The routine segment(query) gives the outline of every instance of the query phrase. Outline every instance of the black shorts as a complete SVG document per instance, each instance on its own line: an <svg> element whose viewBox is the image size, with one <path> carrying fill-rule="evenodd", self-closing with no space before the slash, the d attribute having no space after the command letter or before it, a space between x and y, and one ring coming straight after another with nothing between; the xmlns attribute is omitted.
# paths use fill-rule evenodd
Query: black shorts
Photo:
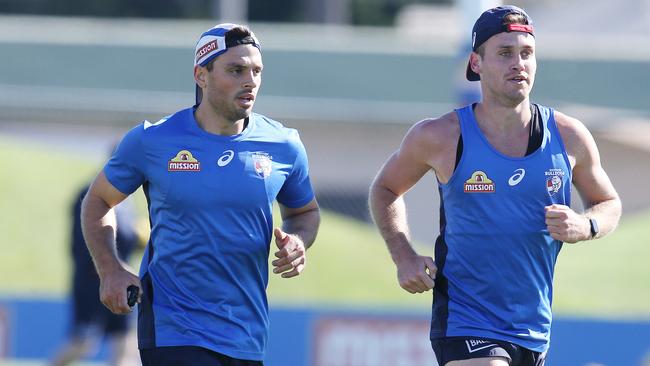
<svg viewBox="0 0 650 366"><path fill-rule="evenodd" d="M453 361L492 357L501 357L507 359L510 366L543 366L545 362L546 352L541 353L532 351L512 343L485 338L477 337L448 337L446 338L433 339L431 342L439 365L443 366L447 363Z"/></svg>
<svg viewBox="0 0 650 366"><path fill-rule="evenodd" d="M236 359L201 347L193 346L172 346L168 347L160 347L139 349L142 362L142 366L237 366L263 366L262 361L256 361Z"/></svg>

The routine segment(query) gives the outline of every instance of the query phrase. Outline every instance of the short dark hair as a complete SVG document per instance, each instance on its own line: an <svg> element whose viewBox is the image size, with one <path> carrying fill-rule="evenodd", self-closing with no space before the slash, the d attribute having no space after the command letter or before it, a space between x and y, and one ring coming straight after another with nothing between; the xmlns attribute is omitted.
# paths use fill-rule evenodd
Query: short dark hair
<svg viewBox="0 0 650 366"><path fill-rule="evenodd" d="M239 45L248 44L254 44L255 42L254 38L252 37L252 33L250 29L244 26L236 26L225 33L225 42L228 48L233 46L231 45L241 44ZM205 66L208 71L211 72L213 68L213 64L217 57L215 57Z"/></svg>

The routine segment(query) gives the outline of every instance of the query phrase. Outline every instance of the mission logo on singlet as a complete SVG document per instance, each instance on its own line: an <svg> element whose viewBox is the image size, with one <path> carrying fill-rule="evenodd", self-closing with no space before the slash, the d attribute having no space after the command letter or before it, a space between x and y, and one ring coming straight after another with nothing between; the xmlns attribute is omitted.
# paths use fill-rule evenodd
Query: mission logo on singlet
<svg viewBox="0 0 650 366"><path fill-rule="evenodd" d="M187 150L182 150L177 153L175 157L171 159L168 163L168 171L172 172L185 171L197 172L200 171L200 162L195 158L193 156L191 152Z"/></svg>
<svg viewBox="0 0 650 366"><path fill-rule="evenodd" d="M481 171L475 171L470 178L464 184L464 193L495 193L495 186L492 180L490 180L485 172Z"/></svg>

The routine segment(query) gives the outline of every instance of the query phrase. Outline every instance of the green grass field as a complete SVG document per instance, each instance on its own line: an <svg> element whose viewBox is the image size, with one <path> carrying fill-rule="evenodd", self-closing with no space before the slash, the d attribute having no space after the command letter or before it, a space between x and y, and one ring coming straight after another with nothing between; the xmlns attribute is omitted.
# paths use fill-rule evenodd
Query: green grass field
<svg viewBox="0 0 650 366"><path fill-rule="evenodd" d="M92 177L103 162L76 155L53 152L44 147L0 138L0 169L2 176L0 183L0 240L3 254L0 258L0 295L65 297L69 275L68 240L70 202L76 191ZM427 312L431 302L430 295L410 295L397 286L395 269L382 242L374 227L324 211L320 234L314 246L309 252L307 268L301 277L290 279L282 279L272 274L269 289L271 305L292 306L387 308L405 308ZM554 309L560 314L617 318L650 318L650 272L646 262L650 255L648 243L650 211L631 217L625 217L616 233L599 241L564 246L557 267ZM138 204L143 208L144 197L138 195ZM431 251L421 247L422 254Z"/></svg>

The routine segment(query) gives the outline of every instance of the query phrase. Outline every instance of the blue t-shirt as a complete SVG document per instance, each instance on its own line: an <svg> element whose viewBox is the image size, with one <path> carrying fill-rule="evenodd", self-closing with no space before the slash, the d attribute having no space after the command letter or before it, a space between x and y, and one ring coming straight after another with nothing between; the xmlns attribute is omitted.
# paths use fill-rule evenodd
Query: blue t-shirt
<svg viewBox="0 0 650 366"><path fill-rule="evenodd" d="M130 194L142 185L148 202L151 227L150 241L146 249L140 270L145 296L139 308L139 348L188 345L204 347L238 359L262 360L266 346L268 322L266 288L268 281L268 259L273 226L272 205L274 200L290 208L304 207L314 196L309 178L306 152L296 130L287 128L264 116L253 113L244 131L238 135L224 136L208 133L199 127L194 117L194 108L188 108L152 124L147 121L128 132L105 167L104 172L110 183L123 193Z"/></svg>
<svg viewBox="0 0 650 366"><path fill-rule="evenodd" d="M436 243L435 258L439 270L434 295L431 337L476 336L508 341L538 352L547 350L550 337L552 291L554 266L562 244L550 236L545 223L545 206L553 204L570 205L571 167L551 109L538 105L544 130L541 147L529 155L519 158L506 156L492 147L478 126L472 108L469 106L455 111L459 117L464 149L457 168L446 184L438 184L441 195L441 234Z"/></svg>

